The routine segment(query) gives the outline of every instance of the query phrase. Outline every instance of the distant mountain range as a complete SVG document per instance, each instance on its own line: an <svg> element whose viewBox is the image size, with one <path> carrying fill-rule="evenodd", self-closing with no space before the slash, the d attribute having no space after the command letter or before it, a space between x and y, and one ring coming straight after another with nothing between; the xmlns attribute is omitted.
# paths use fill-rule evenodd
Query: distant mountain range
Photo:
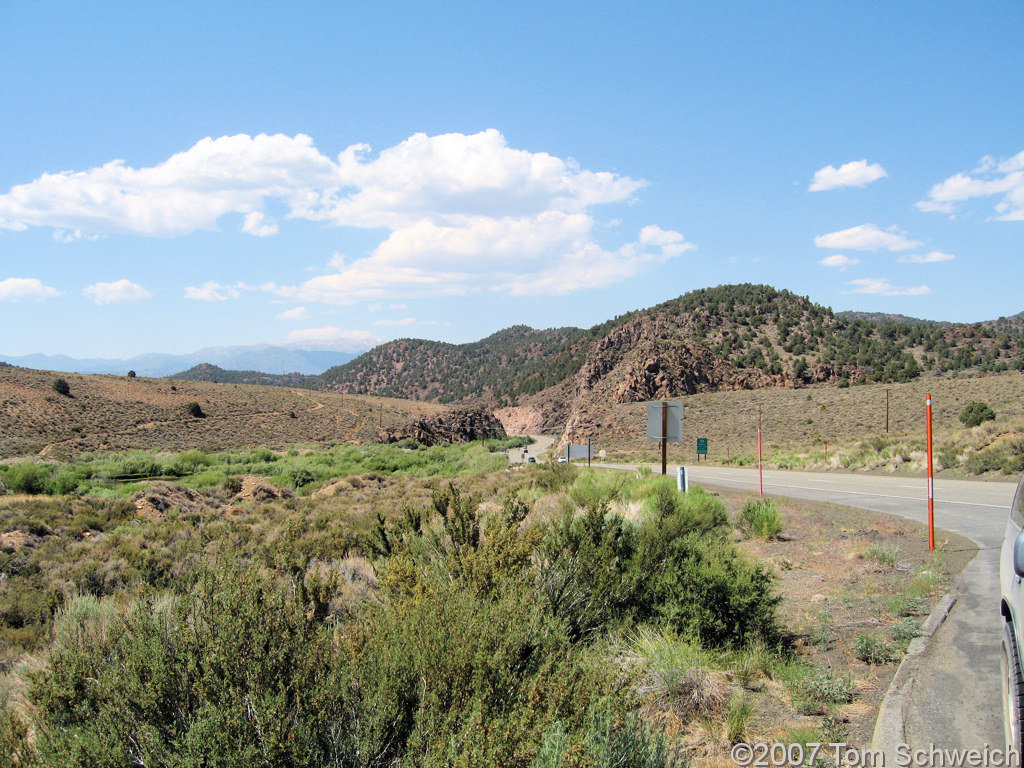
<svg viewBox="0 0 1024 768"><path fill-rule="evenodd" d="M249 346L212 347L187 354L146 353L126 359L114 359L102 358L80 359L62 355L49 355L37 354L14 356L0 354L0 360L19 367L86 374L107 374L124 375L132 369L138 376L157 377L168 376L204 363L225 369L251 371L272 374L299 373L305 375L317 375L331 368L353 360L362 350L344 351L324 349L299 348L286 345L261 344Z"/></svg>

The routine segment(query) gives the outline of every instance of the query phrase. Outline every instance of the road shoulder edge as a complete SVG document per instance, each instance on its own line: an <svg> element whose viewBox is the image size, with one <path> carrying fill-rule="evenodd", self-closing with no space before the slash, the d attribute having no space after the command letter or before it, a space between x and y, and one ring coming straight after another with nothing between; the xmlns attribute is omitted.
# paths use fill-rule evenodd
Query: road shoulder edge
<svg viewBox="0 0 1024 768"><path fill-rule="evenodd" d="M871 744L871 748L884 754L893 754L898 746L906 744L905 724L907 704L913 687L917 661L926 650L933 635L944 622L958 599L959 583L958 579L953 590L945 594L931 611L918 636L910 644L879 707Z"/></svg>

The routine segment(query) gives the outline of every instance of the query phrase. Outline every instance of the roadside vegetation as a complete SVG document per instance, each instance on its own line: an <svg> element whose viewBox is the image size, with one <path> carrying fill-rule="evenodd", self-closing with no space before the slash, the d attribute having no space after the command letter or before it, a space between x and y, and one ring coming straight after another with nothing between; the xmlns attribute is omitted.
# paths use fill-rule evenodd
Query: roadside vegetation
<svg viewBox="0 0 1024 768"><path fill-rule="evenodd" d="M865 644L871 662L858 660L842 629L821 615L805 627L804 600L788 581L816 561L793 541L820 547L804 513L773 502L764 515L773 524L740 534L751 499L718 497L696 488L685 494L652 473L590 472L555 463L510 470L503 455L478 444L424 449L372 446L315 450L95 454L66 465L24 462L3 468L9 490L32 465L46 472L41 488L0 495L0 750L20 766L217 764L222 765L665 766L724 758L732 741L789 729L812 740L849 733L868 686L861 678L893 666ZM894 615L918 616L945 580L945 566L922 570L914 598L883 609L874 594L900 595L877 580L906 578L898 569L920 557L906 540L893 567L862 549L854 583L833 579L839 621L870 613L872 630L898 655ZM60 492L57 477L80 477L71 491Z"/></svg>

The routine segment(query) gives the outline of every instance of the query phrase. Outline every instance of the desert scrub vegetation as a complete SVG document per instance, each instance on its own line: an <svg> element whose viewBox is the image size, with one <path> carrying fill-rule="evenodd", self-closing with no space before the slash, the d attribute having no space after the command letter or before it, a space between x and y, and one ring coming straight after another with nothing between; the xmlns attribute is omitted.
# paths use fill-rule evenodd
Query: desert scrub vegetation
<svg viewBox="0 0 1024 768"><path fill-rule="evenodd" d="M295 491L312 491L328 480L371 472L400 476L429 477L453 477L466 474L498 471L507 467L507 458L502 453L492 453L481 441L467 445L448 445L404 449L396 445L340 446L326 451L293 449L276 452L264 448L208 454L197 449L171 454L140 451L100 454L86 453L69 462L23 460L0 464L0 482L14 493L57 495L129 495L139 488L131 483L159 479L179 479L194 487L209 488L231 482L231 478L242 475L254 475L267 478L271 483Z"/></svg>
<svg viewBox="0 0 1024 768"><path fill-rule="evenodd" d="M775 501L765 498L749 498L742 506L738 520L738 527L746 534L765 540L778 539L783 529L782 517Z"/></svg>
<svg viewBox="0 0 1024 768"><path fill-rule="evenodd" d="M678 708L677 686L664 696L644 683L657 667L665 680L685 672L650 663L628 675L623 665L608 663L609 637L662 636L691 650L694 670L706 654L720 660L751 646L776 647L781 637L773 574L735 548L721 501L701 491L681 495L654 478L623 478L621 485L559 464L497 474L474 470L454 480L442 474L490 453L480 446L433 454L442 471L393 483L378 470L350 476L341 496L241 499L225 484L197 488L157 481L132 498L11 496L0 502L0 750L27 766L219 763L223 765L484 766L682 765L677 732L641 713L661 699ZM339 454L232 453L230 467L263 465L280 477L287 466L336 470ZM228 455L88 457L87 465L113 460L144 471L148 460L206 472L225 465ZM568 500L538 517L531 499L538 491ZM611 510L626 497L640 509L634 520ZM748 716L736 710L732 730L738 732ZM376 447L366 450L365 462L381 458ZM28 669L30 654L46 659ZM674 664L690 664L680 651ZM423 470L414 464L394 473ZM403 456L429 452L392 450Z"/></svg>

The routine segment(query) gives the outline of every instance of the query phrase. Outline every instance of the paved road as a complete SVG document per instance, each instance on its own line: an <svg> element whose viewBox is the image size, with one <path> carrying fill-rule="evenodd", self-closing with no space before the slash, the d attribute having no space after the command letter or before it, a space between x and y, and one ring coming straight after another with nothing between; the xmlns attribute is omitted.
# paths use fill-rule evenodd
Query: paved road
<svg viewBox="0 0 1024 768"><path fill-rule="evenodd" d="M553 437L541 435L532 435L534 443L522 449L512 449L507 452L510 462L515 463L519 463L526 462L531 457L537 458L545 454L554 441Z"/></svg>
<svg viewBox="0 0 1024 768"><path fill-rule="evenodd" d="M913 748L979 748L1000 745L1003 739L999 671L1000 633L998 567L999 549L1014 488L1013 483L937 480L935 484L935 526L966 536L978 544L979 553L964 570L959 581L959 597L948 618L932 638L927 651L915 660L905 724L908 745ZM849 505L899 515L919 521L927 521L926 482L913 478L775 471L764 471L764 493ZM757 470L692 466L688 468L690 479L701 484L758 491ZM879 745L888 757L895 758L895 745ZM626 465L604 465L623 469Z"/></svg>

